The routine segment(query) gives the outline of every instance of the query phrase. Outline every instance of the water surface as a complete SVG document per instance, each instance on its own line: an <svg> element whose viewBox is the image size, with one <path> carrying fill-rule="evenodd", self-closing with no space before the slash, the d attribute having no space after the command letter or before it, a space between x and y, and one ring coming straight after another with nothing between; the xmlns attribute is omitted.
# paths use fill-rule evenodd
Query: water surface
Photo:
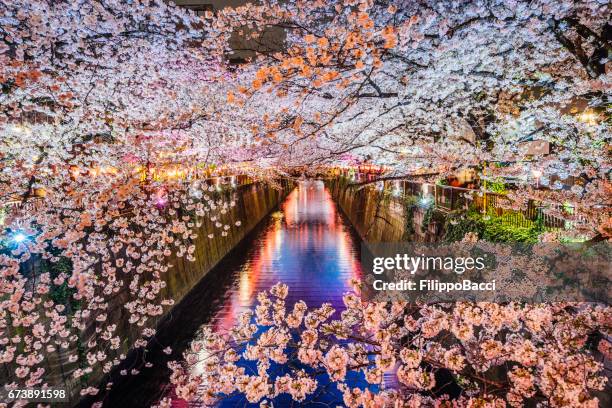
<svg viewBox="0 0 612 408"><path fill-rule="evenodd" d="M288 305L302 299L310 306L318 306L327 301L337 307L342 307L342 295L350 290L349 283L351 278L359 278L361 274L357 239L345 220L339 213L333 200L321 181L301 182L297 188L290 193L280 207L280 211L271 214L267 225L251 243L246 259L237 269L225 272L234 274L234 283L214 307L216 311L210 322L217 329L229 328L234 324L239 314L255 305L257 292L266 290L279 281L289 285Z"/></svg>
<svg viewBox="0 0 612 408"><path fill-rule="evenodd" d="M255 306L257 293L281 281L289 286L288 309L298 300L304 300L309 307L317 307L326 302L338 309L343 308L342 295L350 289L350 279L361 277L358 238L338 209L322 181L306 181L300 183L265 221L196 285L193 289L160 324L156 338L159 345L147 351L147 360L156 362L154 367L142 370L139 375L120 378L105 400L105 406L148 406L162 395L173 396L173 391L168 382L168 370L163 368L169 359L178 359L202 325L212 325L215 330L224 330L234 325L240 313ZM315 401L305 405L341 405L341 397L332 385L322 390ZM223 400L222 406L245 406L250 405L241 397ZM173 348L173 353L167 357L162 351L167 344ZM291 402L283 397L274 406L283 406ZM129 359L134 366L142 356L133 355ZM175 399L172 406L181 407L186 406L183 401Z"/></svg>

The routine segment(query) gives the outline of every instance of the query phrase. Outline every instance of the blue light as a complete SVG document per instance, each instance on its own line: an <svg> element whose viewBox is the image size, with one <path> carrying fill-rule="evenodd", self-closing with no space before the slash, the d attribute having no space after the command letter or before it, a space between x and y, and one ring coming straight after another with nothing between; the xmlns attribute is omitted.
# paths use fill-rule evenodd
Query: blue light
<svg viewBox="0 0 612 408"><path fill-rule="evenodd" d="M13 236L13 241L17 243L21 243L25 241L27 238L28 237L24 234L20 232L19 232L14 235Z"/></svg>
<svg viewBox="0 0 612 408"><path fill-rule="evenodd" d="M424 196L426 197L421 197L418 202L418 205L422 208L428 208L433 204L433 200L432 197L430 197Z"/></svg>

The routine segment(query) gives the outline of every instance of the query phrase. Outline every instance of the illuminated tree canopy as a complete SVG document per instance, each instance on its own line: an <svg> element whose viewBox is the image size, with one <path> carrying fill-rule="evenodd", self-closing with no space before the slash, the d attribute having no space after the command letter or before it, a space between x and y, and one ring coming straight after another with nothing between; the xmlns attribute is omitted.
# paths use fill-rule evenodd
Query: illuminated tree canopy
<svg viewBox="0 0 612 408"><path fill-rule="evenodd" d="M143 348L155 333L151 318L162 315L174 301L161 296L170 253L193 261L195 230L205 217L217 226L219 236L241 224L224 216L235 201L220 198L201 179L211 175L244 173L264 182L297 169L314 171L366 160L390 168L387 175L439 179L469 166L477 169L483 180L509 176L519 181L509 196L517 209L530 200L571 204L585 221L579 228L590 238L607 239L612 235L610 164L610 57L612 50L608 1L504 0L453 1L357 0L266 0L199 16L160 0L5 0L0 1L0 200L4 203L0 258L0 359L14 384L33 386L50 383L44 366L58 357L71 363L69 376L82 385L81 395L97 395L101 390L81 379L99 366L107 374L123 359L116 322L108 319L115 307L130 313L129 324L142 335L134 346ZM371 304L359 304L349 297L342 330L354 330L357 320L379 329L380 367L367 373L375 381L393 361L402 361L402 382L412 390L428 390L430 377L417 366L425 356L394 344L395 329L421 333L449 328L458 341L474 341L485 359L501 365L503 352L535 356L508 375L510 391L502 397L475 393L493 407L503 398L515 406L541 392L552 406L593 406L598 402L588 391L603 388L600 364L590 357L583 373L587 381L559 393L550 382L584 356L568 338L555 343L548 337L536 345L518 336L501 343L493 338L501 326L517 320L535 337L542 328L573 333L581 345L594 330L609 331L609 308L562 306L521 309L467 306L460 310L426 306L415 321L402 314L402 326L393 326L393 312ZM319 324L329 319L324 308L314 313L299 346L301 362L322 367L341 382L347 363L355 367L368 342L325 350L315 347ZM257 401L276 392L289 392L297 401L314 386L308 377L278 379L275 386L237 383L234 371L211 393L244 391ZM260 313L278 313L269 336L288 336L285 325L296 329L307 311L296 305L288 322L281 293L276 304L262 296ZM459 347L431 351L431 362L458 371L472 362ZM366 395L343 386L347 406L373 406L398 397L394 394ZM249 59L238 65L229 62L235 36L244 37ZM189 378L177 362L174 376L187 396L199 379ZM34 261L66 266L35 274L28 268ZM250 349L249 358L283 359L279 353ZM465 333L487 322L489 337L472 337ZM231 371L234 355L225 353L218 370ZM273 45L261 38L268 29L283 34ZM552 360L531 369L540 350ZM210 341L220 350L222 340L211 333ZM248 321L237 328L252 337ZM609 341L600 350L610 355ZM125 293L123 305L113 299Z"/></svg>

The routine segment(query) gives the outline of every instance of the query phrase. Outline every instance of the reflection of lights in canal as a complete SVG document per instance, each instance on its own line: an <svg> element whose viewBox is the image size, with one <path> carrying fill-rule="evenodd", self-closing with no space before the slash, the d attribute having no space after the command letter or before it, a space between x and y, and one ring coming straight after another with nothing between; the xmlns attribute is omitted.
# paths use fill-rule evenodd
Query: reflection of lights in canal
<svg viewBox="0 0 612 408"><path fill-rule="evenodd" d="M329 193L322 182L303 182L287 196L276 212L272 212L266 221L255 229L250 236L233 250L196 285L176 307L176 312L156 337L160 345L171 345L174 352L181 353L188 344L197 339L198 327L207 326L213 331L222 332L235 325L240 314L248 309L253 309L257 301L256 295L280 281L289 285L289 294L286 300L288 309L298 300L304 300L309 307L317 307L324 303L329 303L339 312L344 309L343 294L351 290L350 279L362 277L359 259L359 240L339 213ZM186 407L187 403L177 398L169 381L167 371L155 370L137 376L114 395L112 401L144 401L151 397L153 390L159 390L172 399L173 407ZM321 403L334 406L342 401L340 393L324 391L330 397ZM211 354L200 343L194 345L199 361L204 362ZM230 399L220 403L224 406L244 406L244 400ZM192 367L194 374L200 374L206 369L202 362ZM363 380L358 378L351 385L359 386ZM258 187L253 185L244 189L245 193ZM321 387L325 388L325 378L319 378ZM157 352L165 357L162 347ZM282 401L274 406L284 406ZM242 360L238 365L248 364Z"/></svg>
<svg viewBox="0 0 612 408"><path fill-rule="evenodd" d="M316 306L329 301L337 309L343 308L342 295L350 289L350 279L362 277L357 248L358 243L347 225L339 214L329 192L324 187L323 182L302 182L286 198L280 207L280 211L273 212L269 218L268 225L253 240L248 258L235 273L235 284L226 295L221 305L210 323L216 332L233 327L239 314L255 305L257 293L270 287L280 280L290 286L288 305L302 298L309 306ZM201 358L205 356L206 351L202 350ZM202 370L201 366L193 370Z"/></svg>

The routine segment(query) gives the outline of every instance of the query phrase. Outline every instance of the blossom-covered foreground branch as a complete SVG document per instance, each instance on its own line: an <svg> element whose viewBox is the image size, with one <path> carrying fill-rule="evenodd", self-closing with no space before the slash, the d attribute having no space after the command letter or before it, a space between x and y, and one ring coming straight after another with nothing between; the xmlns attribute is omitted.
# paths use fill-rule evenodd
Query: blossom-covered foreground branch
<svg viewBox="0 0 612 408"><path fill-rule="evenodd" d="M286 305L288 286L278 283L267 292L260 292L255 310L242 315L237 325L226 333L215 333L206 328L186 352L184 361L171 363L173 383L179 398L211 405L226 397L242 393L250 403L270 401L282 394L289 394L294 401L303 402L312 398L321 380L334 382L342 393L344 403L351 407L409 406L414 407L503 407L507 404L516 407L538 403L553 407L597 407L598 399L593 393L603 390L607 381L601 359L611 357L610 336L612 308L597 305L564 303L532 305L458 302L453 304L368 303L361 300L357 292L344 295L344 309L339 313L328 304L311 309L302 301ZM361 372L367 383L362 388L352 386L346 379L349 372ZM383 374L393 374L399 382L397 387L384 388Z"/></svg>
<svg viewBox="0 0 612 408"><path fill-rule="evenodd" d="M227 235L229 229L241 223L226 216L234 204L233 197L202 181L222 161L220 139L232 126L221 126L217 116L225 107L212 88L223 85L219 54L207 54L197 16L160 1L22 1L0 2L0 201L3 207L0 237L0 362L3 366L0 383L12 386L56 386L69 389L71 399L86 394L97 394L100 378L123 360L129 347L144 347L155 332L155 322L174 302L165 291L165 274L175 256L194 261L196 230L205 221L218 229L211 237ZM224 153L232 150L233 145L226 141Z"/></svg>
<svg viewBox="0 0 612 408"><path fill-rule="evenodd" d="M198 224L208 219L222 236L237 223L225 217L234 199L220 196L199 180L223 165L230 169L239 161L241 170L263 177L297 166L336 164L348 155L392 166L395 174L410 174L425 168L440 176L469 165L482 169L482 178L504 176L519 180L514 200L517 207L529 199L570 202L586 217L585 230L592 236L610 237L609 120L609 5L599 1L382 1L360 0L318 1L267 1L199 16L159 0L17 0L0 2L0 199L3 206L0 257L0 362L5 367L0 376L6 384L34 386L66 384L83 394L99 394L94 374L106 373L121 362L128 347L143 347L155 334L153 321L174 301L164 296L164 275L174 254L192 260ZM576 381L571 363L589 356L555 338L570 333L581 336L600 327L602 308L564 305L537 308L510 306L527 339L549 360L520 366L534 376L536 391L528 398L588 402L587 388L598 385ZM281 320L273 333L294 346L314 371L336 366L347 357L353 369L367 369L371 380L380 374L366 356L401 359L398 343L412 335L395 335L391 320L373 337L354 332L359 350L337 343L333 353L316 340L312 347L303 347ZM230 67L226 62L231 37L241 30L256 41L260 31L275 27L287 34L281 48L258 47L244 66ZM429 365L402 369L400 377L414 389L427 388L438 360L422 355ZM493 398L529 394L514 388L512 377L497 380L506 394L467 371L455 370ZM346 319L366 320L366 310L382 319L403 305L359 305L345 311ZM295 372L278 390L296 381L295 397L306 396L315 381ZM530 329L526 313L553 313L544 332ZM449 307L424 307L420 313L405 305L418 320L432 315L455 316ZM250 395L271 395L262 373L248 388ZM344 334L323 333L316 314L310 318L316 337L341 338ZM530 151L526 142L544 142L550 146L548 154ZM468 342L456 351L474 366ZM586 382L599 369L580 366ZM337 323L340 330L358 329L348 321ZM118 333L136 333L130 345ZM539 172L538 183L547 189L533 187L533 171ZM395 398L391 392L381 392L377 398ZM293 322L305 312L298 305ZM510 339L488 339L506 346ZM342 369L329 375L340 381ZM281 346L271 348L281 360Z"/></svg>

